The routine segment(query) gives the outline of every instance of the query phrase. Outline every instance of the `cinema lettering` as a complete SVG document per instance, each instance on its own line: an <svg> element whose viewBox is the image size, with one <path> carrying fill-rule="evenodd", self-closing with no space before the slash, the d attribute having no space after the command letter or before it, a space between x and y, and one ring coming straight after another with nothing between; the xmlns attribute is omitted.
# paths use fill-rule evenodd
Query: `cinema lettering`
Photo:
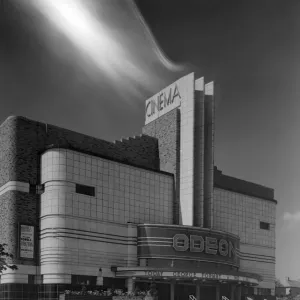
<svg viewBox="0 0 300 300"><path fill-rule="evenodd" d="M180 100L181 98L180 92L178 87L176 83L174 86L172 86L156 95L156 96L148 101L146 105L146 117L150 117L170 106L174 104L175 100Z"/></svg>
<svg viewBox="0 0 300 300"><path fill-rule="evenodd" d="M184 234L176 234L173 238L173 248L177 251L183 252L187 251L191 252L204 253L212 255L219 255L223 257L227 257L231 258L236 256L236 250L234 245L232 242L222 238L218 239L214 237L206 236L204 237L200 235L190 235L188 236Z"/></svg>

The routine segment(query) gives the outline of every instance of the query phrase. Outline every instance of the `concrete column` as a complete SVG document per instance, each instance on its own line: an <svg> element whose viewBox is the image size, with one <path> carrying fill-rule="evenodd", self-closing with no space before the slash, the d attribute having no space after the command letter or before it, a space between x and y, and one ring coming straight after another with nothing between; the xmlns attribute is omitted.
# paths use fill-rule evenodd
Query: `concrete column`
<svg viewBox="0 0 300 300"><path fill-rule="evenodd" d="M257 295L257 287L254 287L254 295Z"/></svg>
<svg viewBox="0 0 300 300"><path fill-rule="evenodd" d="M137 247L134 245L128 245L127 248L127 265L128 267L132 266L136 266L137 260L136 262L137 252ZM132 224L133 223L128 223L128 231L127 229L128 238L137 238L137 229L136 225Z"/></svg>
<svg viewBox="0 0 300 300"><path fill-rule="evenodd" d="M274 296L275 296L275 289L273 289L275 288L271 289L271 295Z"/></svg>
<svg viewBox="0 0 300 300"><path fill-rule="evenodd" d="M170 286L170 300L175 300L175 281L171 281Z"/></svg>
<svg viewBox="0 0 300 300"><path fill-rule="evenodd" d="M201 295L200 292L200 284L198 281L196 284L196 299L199 300L200 300Z"/></svg>
<svg viewBox="0 0 300 300"><path fill-rule="evenodd" d="M214 117L214 82L209 82L211 83L205 84L204 114L204 163L204 228L213 228L213 194L214 172Z"/></svg>
<svg viewBox="0 0 300 300"><path fill-rule="evenodd" d="M180 209L181 225L186 225L193 226L194 222L194 183L194 134L195 124L194 119L195 89L195 82L194 73L191 73L183 78L184 82L184 87L185 101L181 100L180 113L181 111L180 121L181 119L180 126Z"/></svg>
<svg viewBox="0 0 300 300"><path fill-rule="evenodd" d="M204 77L195 80L195 103L194 120L195 124L194 133L194 222L193 226L203 227L203 223L204 213L203 209L204 189L204 132Z"/></svg>
<svg viewBox="0 0 300 300"><path fill-rule="evenodd" d="M230 300L234 300L235 298L235 290L236 286L233 284L231 284L230 291Z"/></svg>
<svg viewBox="0 0 300 300"><path fill-rule="evenodd" d="M236 300L241 300L241 293L242 289L241 285L238 285L236 288Z"/></svg>
<svg viewBox="0 0 300 300"><path fill-rule="evenodd" d="M216 300L220 300L220 285L217 285L216 288Z"/></svg>
<svg viewBox="0 0 300 300"><path fill-rule="evenodd" d="M130 293L134 291L135 287L135 283L133 278L127 278L126 281L126 285L128 293Z"/></svg>
<svg viewBox="0 0 300 300"><path fill-rule="evenodd" d="M103 284L103 277L101 276L97 276L96 286L97 285L98 286L102 286Z"/></svg>
<svg viewBox="0 0 300 300"><path fill-rule="evenodd" d="M98 270L96 285L99 286L103 286L103 279L102 268L99 268L99 272Z"/></svg>

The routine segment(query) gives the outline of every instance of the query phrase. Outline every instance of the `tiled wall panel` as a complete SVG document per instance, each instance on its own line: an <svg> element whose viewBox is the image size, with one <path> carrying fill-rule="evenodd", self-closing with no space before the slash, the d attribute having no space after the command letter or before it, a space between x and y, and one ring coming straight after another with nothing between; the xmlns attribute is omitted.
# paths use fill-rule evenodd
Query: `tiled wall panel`
<svg viewBox="0 0 300 300"><path fill-rule="evenodd" d="M102 220L120 223L132 222L135 223L159 223L172 224L173 220L173 176L146 170L83 154L78 153L73 150L50 150L42 155L42 182L46 184L45 192L42 197L41 204L42 214L46 215L50 213L65 214L82 217L95 218ZM96 195L92 197L75 193L75 184L77 183L95 187Z"/></svg>
<svg viewBox="0 0 300 300"><path fill-rule="evenodd" d="M218 188L214 188L214 229L227 231L240 236L240 271L257 273L263 276L263 280L259 287L274 289L275 275L275 235L276 205L275 201L270 201ZM260 222L265 222L270 224L270 230L265 230L260 228Z"/></svg>
<svg viewBox="0 0 300 300"><path fill-rule="evenodd" d="M113 276L110 270L110 266L137 266L136 229L133 223L156 223L173 224L173 175L150 171L68 150L60 149L53 149L45 152L42 156L41 182L45 184L45 191L41 196L41 272L44 276L44 283L69 283L72 274L99 276L99 268L103 268L104 276ZM76 193L76 183L95 187L95 197ZM63 277L53 276L56 274L67 274Z"/></svg>

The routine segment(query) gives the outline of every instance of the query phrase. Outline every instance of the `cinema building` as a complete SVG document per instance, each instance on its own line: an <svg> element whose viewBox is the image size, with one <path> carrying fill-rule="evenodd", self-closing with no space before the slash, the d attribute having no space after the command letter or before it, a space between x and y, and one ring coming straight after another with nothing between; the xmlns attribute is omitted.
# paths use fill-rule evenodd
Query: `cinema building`
<svg viewBox="0 0 300 300"><path fill-rule="evenodd" d="M232 300L239 300L249 296L253 298L272 299L275 291L275 222L276 202L273 189L225 175L214 166L214 96L213 83L205 83L203 78L195 79L192 73L177 81L146 101L145 122L141 135L119 141L109 142L22 117L8 117L0 127L0 243L6 243L8 251L14 255L12 262L18 266L18 271L8 270L1 275L0 288L0 299L57 299L59 292L84 283L88 286L126 289L130 291L145 289L155 281L159 300L220 299L224 296Z"/></svg>

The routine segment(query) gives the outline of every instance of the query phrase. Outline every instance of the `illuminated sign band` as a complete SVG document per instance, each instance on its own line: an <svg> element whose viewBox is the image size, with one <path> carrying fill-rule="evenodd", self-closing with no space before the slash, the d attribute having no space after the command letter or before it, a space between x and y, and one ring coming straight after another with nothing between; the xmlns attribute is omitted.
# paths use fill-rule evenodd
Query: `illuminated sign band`
<svg viewBox="0 0 300 300"><path fill-rule="evenodd" d="M247 277L238 275L234 275L214 273L200 273L196 272L176 271L162 271L150 270L148 271L128 271L128 275L126 271L118 271L116 274L117 277L122 277L126 276L130 277L134 276L135 277L160 278L167 278L190 279L195 279L195 280L199 279L203 280L234 281L245 282L247 283L258 284L259 280L253 277Z"/></svg>
<svg viewBox="0 0 300 300"><path fill-rule="evenodd" d="M214 279L218 280L221 279L222 276L226 276L225 275L214 273L199 273L195 272L179 271L170 272L156 271L145 271L145 276L152 277L161 277L165 276L183 278L195 278L210 279ZM239 277L235 276L232 276L232 279L236 279Z"/></svg>
<svg viewBox="0 0 300 300"><path fill-rule="evenodd" d="M137 243L138 257L140 259L150 259L152 258L159 259L168 266L175 260L204 262L224 264L239 267L239 237L228 233L203 228L177 225L140 224L138 227L138 239Z"/></svg>

